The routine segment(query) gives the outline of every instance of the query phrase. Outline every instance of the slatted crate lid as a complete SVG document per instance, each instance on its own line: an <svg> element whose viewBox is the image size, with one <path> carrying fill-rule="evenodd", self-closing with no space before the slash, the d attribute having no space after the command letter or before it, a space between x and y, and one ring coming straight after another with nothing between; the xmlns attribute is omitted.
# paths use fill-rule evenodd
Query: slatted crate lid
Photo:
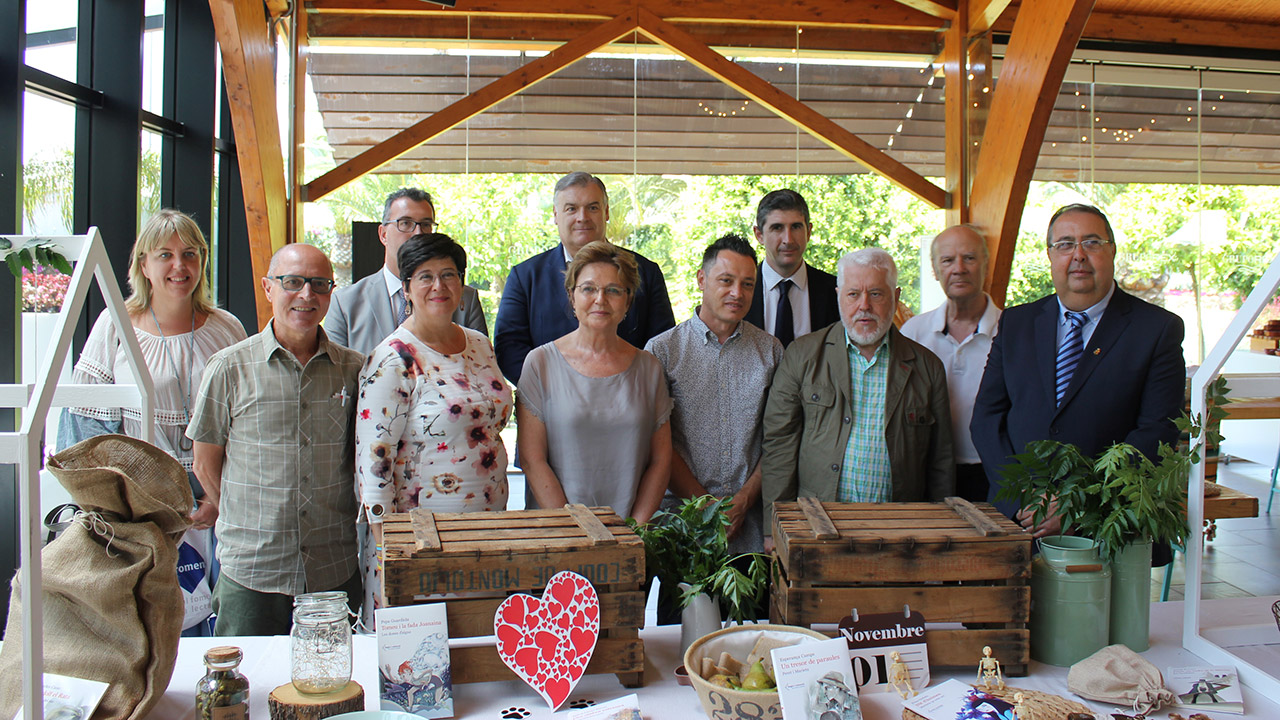
<svg viewBox="0 0 1280 720"><path fill-rule="evenodd" d="M988 503L971 503L960 498L948 498L944 503L822 503L807 497L794 502L775 503L774 534L778 556L790 580L821 584L848 582L904 582L1014 579L1028 577L1032 537Z"/></svg>
<svg viewBox="0 0 1280 720"><path fill-rule="evenodd" d="M559 509L472 513L432 513L423 509L385 516L383 528L384 565L383 582L385 596L403 602L406 598L443 593L528 592L540 590L558 571L574 571L584 576L600 591L604 585L619 590L639 587L645 579L643 542L611 508L572 505Z"/></svg>

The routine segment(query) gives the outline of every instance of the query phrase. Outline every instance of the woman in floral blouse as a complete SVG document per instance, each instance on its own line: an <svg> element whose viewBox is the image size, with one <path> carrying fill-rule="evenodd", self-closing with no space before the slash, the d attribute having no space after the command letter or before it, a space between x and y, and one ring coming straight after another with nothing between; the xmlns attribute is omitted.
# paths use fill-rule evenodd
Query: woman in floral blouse
<svg viewBox="0 0 1280 720"><path fill-rule="evenodd" d="M373 629L373 610L385 604L381 593L383 515L426 506L435 512L467 512L505 509L508 497L507 454L500 435L512 412L513 396L499 369L488 337L453 323L451 317L461 302L466 262L465 250L445 234L436 233L413 236L397 253L408 317L369 355L360 377L356 425L356 475L363 516L370 526L361 552L365 573L364 623Z"/></svg>

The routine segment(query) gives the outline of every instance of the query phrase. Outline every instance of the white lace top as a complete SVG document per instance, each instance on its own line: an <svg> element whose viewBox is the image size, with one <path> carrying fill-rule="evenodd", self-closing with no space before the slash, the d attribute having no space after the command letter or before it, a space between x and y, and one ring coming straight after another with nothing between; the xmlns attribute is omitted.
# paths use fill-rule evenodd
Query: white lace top
<svg viewBox="0 0 1280 720"><path fill-rule="evenodd" d="M225 310L215 309L201 327L192 332L160 336L134 328L144 359L152 375L155 388L155 445L179 460L187 471L191 471L191 450L182 450L179 443L185 432L189 418L184 410L183 393L187 394L186 408L193 408L206 362L214 353L247 338L245 330L237 318ZM114 384L118 376L131 382L132 376L126 355L108 313L104 310L96 321L74 368L72 382L79 384ZM76 414L108 422L122 421L122 432L132 437L141 437L141 408L113 408L77 407L70 410Z"/></svg>

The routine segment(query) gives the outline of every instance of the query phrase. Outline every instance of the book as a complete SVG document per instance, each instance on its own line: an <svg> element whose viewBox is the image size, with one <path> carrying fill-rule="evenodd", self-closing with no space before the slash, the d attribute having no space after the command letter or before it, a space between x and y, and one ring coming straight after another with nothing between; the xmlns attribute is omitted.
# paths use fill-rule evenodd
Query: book
<svg viewBox="0 0 1280 720"><path fill-rule="evenodd" d="M863 720L848 646L843 636L829 640L774 648L771 652L772 664L784 720Z"/></svg>
<svg viewBox="0 0 1280 720"><path fill-rule="evenodd" d="M48 720L78 720L90 718L109 687L108 683L49 673L44 673L43 678L43 697L44 717ZM18 720L25 716L21 706L12 720Z"/></svg>
<svg viewBox="0 0 1280 720"><path fill-rule="evenodd" d="M446 609L445 603L382 608L375 611L380 682L380 709L407 712L426 718L453 718L453 703Z"/></svg>
<svg viewBox="0 0 1280 720"><path fill-rule="evenodd" d="M1011 703L954 679L950 679L940 684L904 701L903 707L929 720L1014 720L1013 707Z"/></svg>
<svg viewBox="0 0 1280 720"><path fill-rule="evenodd" d="M1202 711L1222 712L1236 714L1244 714L1243 700L1236 669L1228 666L1192 666L1169 668L1165 683L1175 694L1175 704L1181 707Z"/></svg>

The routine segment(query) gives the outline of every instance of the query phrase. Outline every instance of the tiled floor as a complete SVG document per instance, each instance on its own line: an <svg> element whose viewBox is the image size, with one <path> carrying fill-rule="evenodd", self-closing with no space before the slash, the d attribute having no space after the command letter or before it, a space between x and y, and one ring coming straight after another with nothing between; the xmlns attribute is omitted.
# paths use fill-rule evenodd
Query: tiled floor
<svg viewBox="0 0 1280 720"><path fill-rule="evenodd" d="M1202 582L1202 598L1228 598L1271 595L1280 595L1280 497L1270 517L1265 514L1271 468L1236 459L1228 464L1219 464L1219 483L1259 498L1259 517L1219 520L1216 538L1205 545ZM1185 558L1179 555L1175 562L1169 600L1183 600ZM1152 573L1152 600L1158 600L1164 573L1162 568Z"/></svg>

